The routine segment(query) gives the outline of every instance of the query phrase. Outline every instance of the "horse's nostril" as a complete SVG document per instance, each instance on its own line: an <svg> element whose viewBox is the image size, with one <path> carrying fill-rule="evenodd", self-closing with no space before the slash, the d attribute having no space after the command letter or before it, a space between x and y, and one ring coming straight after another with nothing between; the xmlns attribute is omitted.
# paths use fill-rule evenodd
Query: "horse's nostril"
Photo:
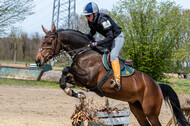
<svg viewBox="0 0 190 126"><path fill-rule="evenodd" d="M35 60L35 61L38 67L40 63L40 59L39 59Z"/></svg>
<svg viewBox="0 0 190 126"><path fill-rule="evenodd" d="M40 59L35 60L36 63L39 63L40 61Z"/></svg>

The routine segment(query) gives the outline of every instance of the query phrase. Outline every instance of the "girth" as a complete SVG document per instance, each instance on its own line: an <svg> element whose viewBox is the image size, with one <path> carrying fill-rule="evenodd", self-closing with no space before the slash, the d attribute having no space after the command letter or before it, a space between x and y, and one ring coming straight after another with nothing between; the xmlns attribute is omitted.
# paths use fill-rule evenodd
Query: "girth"
<svg viewBox="0 0 190 126"><path fill-rule="evenodd" d="M101 97L105 96L104 95L104 94L101 89L101 88L103 85L108 79L111 75L112 75L113 71L107 71L107 72L97 85L93 88L90 88L89 90L94 92L100 96Z"/></svg>

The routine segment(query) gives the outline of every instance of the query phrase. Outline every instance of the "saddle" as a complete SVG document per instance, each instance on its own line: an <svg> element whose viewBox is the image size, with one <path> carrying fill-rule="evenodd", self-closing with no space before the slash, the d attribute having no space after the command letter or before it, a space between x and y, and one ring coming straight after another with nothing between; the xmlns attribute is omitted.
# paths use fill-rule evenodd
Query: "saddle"
<svg viewBox="0 0 190 126"><path fill-rule="evenodd" d="M119 59L120 67L124 68L122 67L125 65L132 67L133 65L132 60L124 60L120 58ZM111 65L110 56L111 52L109 52L106 57L107 57L107 62L110 67L111 67Z"/></svg>
<svg viewBox="0 0 190 126"><path fill-rule="evenodd" d="M134 69L132 68L133 64L132 65L132 60L124 60L120 58L119 59L120 66L121 72L121 76L129 76L133 74L134 73ZM111 64L110 57L111 52L108 50L107 49L103 55L102 60L102 61L104 65L104 67L108 70L112 70Z"/></svg>
<svg viewBox="0 0 190 126"><path fill-rule="evenodd" d="M111 67L110 58L110 51L108 50L107 49L103 55L102 60L103 64L107 71L107 72L97 85L94 87L89 89L90 91L94 91L97 94L102 97L104 96L104 94L101 89L101 88L103 85L113 73L113 71ZM132 68L133 64L132 65L132 60L126 60L128 61L119 58L120 67L121 71L121 76L132 76L130 75L134 74L135 70Z"/></svg>

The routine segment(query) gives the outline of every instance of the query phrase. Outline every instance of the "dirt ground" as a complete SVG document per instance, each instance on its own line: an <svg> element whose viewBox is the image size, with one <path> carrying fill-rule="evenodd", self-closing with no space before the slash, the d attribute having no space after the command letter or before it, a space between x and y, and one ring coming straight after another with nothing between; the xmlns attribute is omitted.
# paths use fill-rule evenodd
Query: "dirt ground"
<svg viewBox="0 0 190 126"><path fill-rule="evenodd" d="M79 105L79 100L66 95L61 89L57 88L44 87L32 86L25 86L5 85L0 85L0 126L71 126L70 118L72 114L73 114L75 109L75 105ZM160 120L163 126L165 126L171 117L171 110L170 112L169 106L164 103L161 112L160 116ZM90 92L91 93L84 93L86 94L88 99L90 99L94 98L96 103L100 104L104 104L106 99L104 96L103 98L98 96L94 93ZM120 106L120 105L128 107L128 103L123 102L115 100L109 99L110 103L114 106ZM132 113L131 112L130 119L130 126L139 126L139 125L134 117ZM179 96L181 97L179 98L184 97L184 96ZM190 98L189 96L185 96L186 97Z"/></svg>

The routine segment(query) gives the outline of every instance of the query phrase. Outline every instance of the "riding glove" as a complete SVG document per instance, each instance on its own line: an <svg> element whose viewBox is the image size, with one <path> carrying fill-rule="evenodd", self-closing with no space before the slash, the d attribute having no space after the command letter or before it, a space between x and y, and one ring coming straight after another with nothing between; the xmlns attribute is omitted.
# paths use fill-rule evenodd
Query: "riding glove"
<svg viewBox="0 0 190 126"><path fill-rule="evenodd" d="M92 42L88 45L92 48L94 47L97 46L97 42Z"/></svg>

